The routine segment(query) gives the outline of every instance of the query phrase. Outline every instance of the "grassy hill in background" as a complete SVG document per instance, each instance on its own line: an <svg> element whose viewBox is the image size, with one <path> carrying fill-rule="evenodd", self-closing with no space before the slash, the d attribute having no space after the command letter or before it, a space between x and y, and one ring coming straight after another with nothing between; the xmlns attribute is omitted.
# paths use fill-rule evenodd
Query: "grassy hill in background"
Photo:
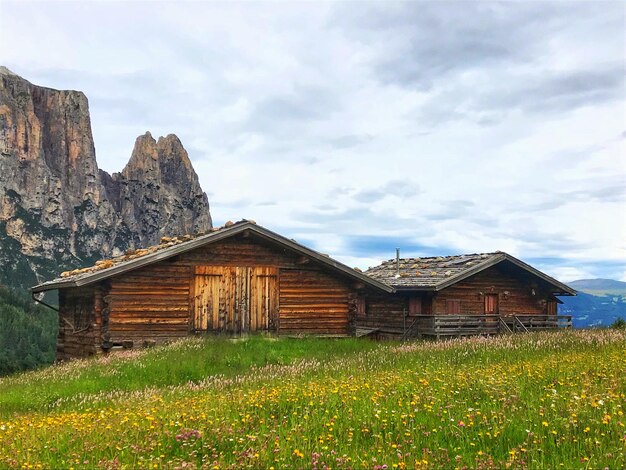
<svg viewBox="0 0 626 470"><path fill-rule="evenodd" d="M620 318L626 319L626 282L607 279L589 279L569 282L568 285L579 291L577 296L573 297L562 296L563 305L559 306L559 313L563 314L572 315L574 327L580 328L608 326Z"/></svg>
<svg viewBox="0 0 626 470"><path fill-rule="evenodd" d="M248 339L192 338L168 346L55 365L46 369L0 379L0 467L87 468L380 468L622 468L626 463L624 440L626 381L626 330L598 329L535 333L486 338L477 337L443 342L375 343L371 341L253 337Z"/></svg>
<svg viewBox="0 0 626 470"><path fill-rule="evenodd" d="M609 279L585 279L573 281L568 283L569 286L579 291L596 296L626 296L626 282Z"/></svg>
<svg viewBox="0 0 626 470"><path fill-rule="evenodd" d="M36 305L32 300L17 292L4 286L0 286L0 376L19 371L31 369L50 364L54 361L56 352L56 340L58 328L58 322L57 313L49 309Z"/></svg>

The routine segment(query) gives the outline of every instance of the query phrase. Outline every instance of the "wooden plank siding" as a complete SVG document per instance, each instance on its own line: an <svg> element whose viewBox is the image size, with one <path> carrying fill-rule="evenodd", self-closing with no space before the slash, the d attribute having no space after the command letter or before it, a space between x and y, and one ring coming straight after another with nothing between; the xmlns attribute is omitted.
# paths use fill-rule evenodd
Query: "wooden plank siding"
<svg viewBox="0 0 626 470"><path fill-rule="evenodd" d="M101 313L102 303L101 295L96 299L96 293L101 290L88 287L70 289L63 289L59 291L59 329L57 345L57 360L64 360L76 357L81 357L93 355L99 353L101 318L96 318Z"/></svg>
<svg viewBox="0 0 626 470"><path fill-rule="evenodd" d="M497 303L498 313L504 316L527 314L538 315L546 313L546 300L550 295L547 291L542 291L538 285L532 283L531 279L526 279L515 276L495 265L471 277L438 292L433 301L433 311L437 316L450 313L465 314L485 314L486 301L484 296L489 295L497 296ZM459 301L458 311L449 312L449 302L455 300ZM531 295L534 288L536 295ZM491 298L491 303L496 300Z"/></svg>
<svg viewBox="0 0 626 470"><path fill-rule="evenodd" d="M377 330L376 336L381 338L398 336L403 334L407 319L404 317L408 314L409 304L408 297L399 295L370 294L365 297L365 314L356 316L356 327Z"/></svg>
<svg viewBox="0 0 626 470"><path fill-rule="evenodd" d="M429 316L453 316L458 319L462 315L477 315L481 317L487 315L486 308L492 316L489 325L497 329L497 323L493 324L493 319L500 315L506 318L515 315L530 315L539 317L548 313L551 306L548 300L552 297L551 293L535 281L518 273L512 273L498 266L494 266L469 278L433 294L416 292L401 292L394 294L381 294L369 295L365 300L365 314L356 316L356 327L376 330L375 336L381 338L399 338L405 335L416 336L425 325L433 326ZM468 319L468 332L473 323L482 321L481 318ZM412 315L421 308L421 314ZM417 307L418 299L421 299L421 306Z"/></svg>
<svg viewBox="0 0 626 470"><path fill-rule="evenodd" d="M300 334L333 335L345 336L349 334L350 314L350 297L351 291L345 282L320 271L297 269L280 269L279 330L281 334Z"/></svg>
<svg viewBox="0 0 626 470"><path fill-rule="evenodd" d="M113 345L128 341L138 342L147 341L159 342L187 335L189 331L190 309L190 269L186 267L164 262L145 267L136 271L112 278L104 301L108 309L107 334L109 342Z"/></svg>

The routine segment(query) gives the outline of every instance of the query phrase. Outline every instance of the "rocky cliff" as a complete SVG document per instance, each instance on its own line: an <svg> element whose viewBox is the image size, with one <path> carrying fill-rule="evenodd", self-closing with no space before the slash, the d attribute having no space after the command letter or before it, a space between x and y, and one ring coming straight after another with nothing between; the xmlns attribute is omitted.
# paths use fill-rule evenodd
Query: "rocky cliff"
<svg viewBox="0 0 626 470"><path fill-rule="evenodd" d="M34 85L0 66L0 283L24 287L53 276L63 270L93 263L97 259L119 255L125 250L157 243L162 236L176 236L207 230L211 225L208 200L201 188L188 156L179 139L172 134L157 141L148 133L138 138L130 160L122 172L111 175L99 169L96 160L87 97L81 92L55 90Z"/></svg>

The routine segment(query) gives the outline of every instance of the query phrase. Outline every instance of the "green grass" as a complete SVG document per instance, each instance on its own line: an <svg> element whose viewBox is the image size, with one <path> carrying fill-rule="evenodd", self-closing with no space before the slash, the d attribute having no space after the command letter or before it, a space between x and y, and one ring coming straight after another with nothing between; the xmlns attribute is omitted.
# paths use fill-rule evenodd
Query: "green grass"
<svg viewBox="0 0 626 470"><path fill-rule="evenodd" d="M0 400L23 393L23 397L0 402L0 466L135 468L213 467L222 468L458 468L624 468L626 447L626 332L619 330L592 330L520 335L488 339L478 338L441 343L383 344L354 340L270 339L254 338L236 343L225 340L194 340L146 352L62 365L0 381ZM38 398L61 390L63 396L53 401Z"/></svg>
<svg viewBox="0 0 626 470"><path fill-rule="evenodd" d="M162 347L141 351L127 351L96 359L81 360L55 366L42 371L29 372L0 379L0 417L5 417L15 412L42 411L54 406L60 400L109 391L128 392L144 389L148 387L166 387L201 381L209 376L232 377L249 371L251 367L259 367L269 365L286 365L301 359L331 360L347 354L368 351L377 347L376 343L351 339L329 339L305 338L276 340L259 336L252 336L245 340L238 340L216 337L190 339Z"/></svg>

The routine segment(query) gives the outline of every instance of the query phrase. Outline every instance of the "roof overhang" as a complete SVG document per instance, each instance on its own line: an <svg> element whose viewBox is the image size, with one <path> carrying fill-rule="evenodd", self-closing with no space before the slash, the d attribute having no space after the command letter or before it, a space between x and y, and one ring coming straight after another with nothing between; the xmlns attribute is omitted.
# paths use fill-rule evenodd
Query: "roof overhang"
<svg viewBox="0 0 626 470"><path fill-rule="evenodd" d="M462 272L450 277L435 285L431 286L394 286L395 290L399 292L419 291L434 292L440 291L504 261L507 261L552 285L558 289L552 294L559 295L573 296L577 295L577 291L518 259L506 253L502 252Z"/></svg>
<svg viewBox="0 0 626 470"><path fill-rule="evenodd" d="M262 238L315 260L334 271L345 275L376 289L390 293L394 291L393 287L374 279L347 266L340 262L258 225L252 222L246 221L218 231L204 235L189 241L131 260L120 263L111 267L82 275L72 279L65 280L61 279L42 283L31 288L31 292L36 293L59 289L85 286L174 257L178 255L234 236L241 233L248 232L254 233Z"/></svg>

